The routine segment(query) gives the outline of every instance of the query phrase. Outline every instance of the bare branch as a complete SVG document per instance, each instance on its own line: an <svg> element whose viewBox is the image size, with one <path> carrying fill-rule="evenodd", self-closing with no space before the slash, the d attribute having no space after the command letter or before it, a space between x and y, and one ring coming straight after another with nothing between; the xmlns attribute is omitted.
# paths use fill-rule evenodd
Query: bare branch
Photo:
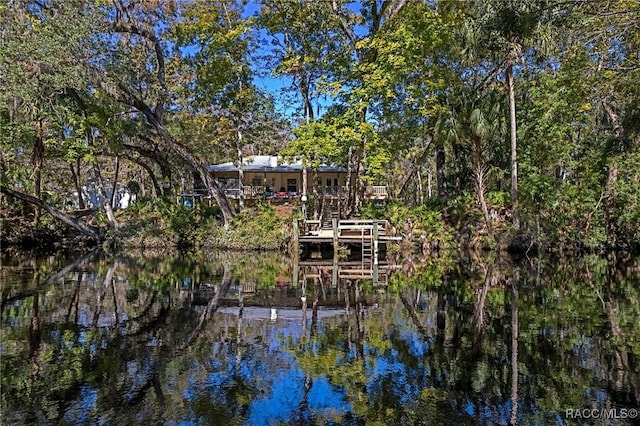
<svg viewBox="0 0 640 426"><path fill-rule="evenodd" d="M360 60L360 52L357 46L357 38L351 27L349 26L347 21L342 10L338 7L337 0L332 0L332 9L335 14L339 17L341 27L344 33L348 39L350 43L352 48L357 55Z"/></svg>
<svg viewBox="0 0 640 426"><path fill-rule="evenodd" d="M157 64L157 77L161 87L165 91L167 91L165 73L165 59L163 50L159 39L152 29L142 28L131 22L125 22L121 20L117 20L113 25L113 31L120 33L124 33L137 35L146 39L152 43L154 47ZM161 116L164 106L159 100L155 111Z"/></svg>

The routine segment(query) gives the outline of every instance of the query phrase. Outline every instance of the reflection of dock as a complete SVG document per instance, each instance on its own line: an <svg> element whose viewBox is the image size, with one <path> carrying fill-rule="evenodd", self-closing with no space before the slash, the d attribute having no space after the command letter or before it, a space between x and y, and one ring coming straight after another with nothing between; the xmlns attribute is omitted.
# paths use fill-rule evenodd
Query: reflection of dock
<svg viewBox="0 0 640 426"><path fill-rule="evenodd" d="M363 279L370 280L375 284L387 285L390 271L396 269L385 262L371 263L366 263L361 260L345 261L340 261L328 259L318 259L316 260L303 260L294 265L294 282L299 282L299 280L314 279L325 280L331 278L331 287L336 287L340 279L355 280L359 280Z"/></svg>
<svg viewBox="0 0 640 426"><path fill-rule="evenodd" d="M251 306L242 308L242 317L248 320L269 320L274 321L278 320L291 321L298 321L308 317L311 318L313 314L313 309L307 309L304 311L301 309L281 307L273 308ZM324 319L344 315L346 309L334 307L318 307L315 314L317 319ZM217 313L228 314L238 316L241 311L239 307L228 306L217 309Z"/></svg>
<svg viewBox="0 0 640 426"><path fill-rule="evenodd" d="M308 260L299 262L299 267L304 271L309 271L303 274L307 278L320 278L332 276L332 286L336 287L338 279L370 279L376 284L387 284L389 274L391 267L385 263L379 263L375 265L365 264L361 261L341 261L335 262L329 259L322 259L318 260Z"/></svg>

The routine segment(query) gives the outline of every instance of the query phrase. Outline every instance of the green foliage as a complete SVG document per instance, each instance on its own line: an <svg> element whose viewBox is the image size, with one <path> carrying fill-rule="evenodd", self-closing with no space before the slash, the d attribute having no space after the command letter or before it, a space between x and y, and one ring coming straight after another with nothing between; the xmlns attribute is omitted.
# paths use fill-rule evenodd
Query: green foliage
<svg viewBox="0 0 640 426"><path fill-rule="evenodd" d="M295 138L281 151L281 155L286 159L290 159L298 156L304 158L307 167L317 168L322 164L326 164L341 163L344 158L344 153L337 134L341 130L334 123L323 121L317 121L302 126L294 131ZM343 141L348 144L352 141Z"/></svg>
<svg viewBox="0 0 640 426"><path fill-rule="evenodd" d="M116 155L130 172L135 161L154 175L184 175L184 165L239 157L238 153L275 153L288 141L283 157L299 157L312 168L323 164L362 166L352 176L356 184L386 183L405 192L415 182L414 201L422 199L425 183L415 177L434 176L433 149L445 153L444 178L448 182L449 199L439 201L447 221L456 228L473 227L482 220L470 192L484 172L489 207L502 211L508 206L504 191L511 169L505 132L507 95L504 80L507 69L516 77L519 209L525 226L532 230L538 223L549 243L596 250L607 246L638 247L637 173L640 90L638 3L628 0L601 3L515 0L383 2L364 1L356 8L349 1L303 2L265 0L251 17L246 3L237 1L135 2L130 4L58 0L13 2L2 7L0 47L0 177L2 183L28 192L43 190L45 199L56 204L74 187L73 174L83 183L94 166L104 167ZM160 203L139 211L152 219L127 231L146 230L149 244L202 245L212 212L185 209ZM295 99L262 93L258 82L268 73L287 77L285 91ZM417 235L437 235L442 231L416 211L416 221L428 224ZM43 182L38 184L39 148L43 140ZM158 148L159 139L183 154ZM276 230L268 246L280 245ZM292 114L286 124L277 109ZM390 210L390 215L415 219ZM160 232L152 237L155 221Z"/></svg>
<svg viewBox="0 0 640 426"><path fill-rule="evenodd" d="M431 208L427 206L408 207L397 202L391 202L381 208L377 207L372 203L365 205L361 215L365 218L388 219L390 225L387 231L390 235L401 236L402 240L397 248L391 248L398 263L406 266L411 265L406 271L406 275L400 273L390 276L389 291L397 292L403 289L407 274L410 278L411 282L419 288L434 288L440 285L442 276L448 272L454 265L457 245L455 241L454 230L447 223L440 208Z"/></svg>
<svg viewBox="0 0 640 426"><path fill-rule="evenodd" d="M505 191L491 191L486 194L486 201L488 205L498 208L503 207L501 208L507 207L510 202L510 194Z"/></svg>
<svg viewBox="0 0 640 426"><path fill-rule="evenodd" d="M440 247L451 247L453 240L452 229L448 227L439 209L433 209L425 205L421 206L412 207L404 205L398 202L389 202L383 207L378 207L372 202L365 205L361 214L363 218L370 219L388 219L392 229L399 235L410 232L415 241L425 239L433 242L437 242Z"/></svg>
<svg viewBox="0 0 640 426"><path fill-rule="evenodd" d="M285 248L291 236L291 218L278 216L274 207L270 204L262 204L254 209L246 209L239 213L228 229L217 227L212 228L205 244L210 247L222 247L241 250L268 250Z"/></svg>
<svg viewBox="0 0 640 426"><path fill-rule="evenodd" d="M629 247L637 249L640 245L640 150L637 149L629 155L615 157L611 160L609 165L611 172L616 174L616 178L608 182L609 186L604 207L607 223L614 235L610 235Z"/></svg>
<svg viewBox="0 0 640 426"><path fill-rule="evenodd" d="M450 200L447 208L447 212L450 216L450 220L454 223L456 227L460 227L462 224L470 222L476 224L479 220L478 211L474 207L476 203L474 196L471 192L466 192Z"/></svg>
<svg viewBox="0 0 640 426"><path fill-rule="evenodd" d="M200 246L206 237L206 229L214 224L220 216L218 209L210 207L202 203L198 203L192 208L176 204L175 200L165 197L154 199L139 199L127 209L121 212L120 219L126 222L126 226L122 229L109 231L105 245L116 250L126 247L177 247L190 248Z"/></svg>
<svg viewBox="0 0 640 426"><path fill-rule="evenodd" d="M208 1L195 1L186 6L182 12L181 20L170 29L177 45L183 48L191 48L190 53L185 55L185 60L194 70L195 83L197 87L197 100L207 104L213 99L221 100L229 97L229 92L241 90L240 80L246 82L249 70L248 65L248 35L251 29L250 21L241 19L242 12L240 3L223 1L212 4ZM194 45L199 48L193 50ZM193 84L193 80L186 83Z"/></svg>

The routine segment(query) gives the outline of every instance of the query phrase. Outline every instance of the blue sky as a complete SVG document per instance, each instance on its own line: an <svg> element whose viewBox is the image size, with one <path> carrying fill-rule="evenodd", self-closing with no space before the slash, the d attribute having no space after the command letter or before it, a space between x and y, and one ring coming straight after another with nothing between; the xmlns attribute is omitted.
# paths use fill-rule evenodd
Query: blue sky
<svg viewBox="0 0 640 426"><path fill-rule="evenodd" d="M286 76L277 76L272 74L270 75L256 75L254 82L258 87L272 94L276 99L276 105L286 116L293 119L298 118L303 119L302 104L302 100L295 90L290 90L288 96L284 97L283 94L284 89L293 89L293 82L291 78ZM332 102L332 98L323 95L314 99L314 111L316 115L318 119ZM271 37L266 31L262 30L259 33L260 39L264 41L257 55L268 55L272 48L271 41ZM258 14L260 9L260 4L256 1L250 1L246 4L244 16L248 17ZM357 12L360 7L360 1L353 1L347 5L347 8ZM356 28L356 33L361 36L366 32L363 28Z"/></svg>

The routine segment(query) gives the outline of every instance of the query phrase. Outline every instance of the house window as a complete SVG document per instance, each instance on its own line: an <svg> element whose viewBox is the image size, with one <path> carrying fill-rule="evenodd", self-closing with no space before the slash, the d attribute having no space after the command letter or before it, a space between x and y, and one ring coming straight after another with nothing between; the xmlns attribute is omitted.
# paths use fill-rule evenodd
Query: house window
<svg viewBox="0 0 640 426"><path fill-rule="evenodd" d="M295 193L297 192L297 180L295 179L287 179L287 192L292 193L292 192Z"/></svg>
<svg viewBox="0 0 640 426"><path fill-rule="evenodd" d="M262 186L263 184L263 177L261 176L253 176L251 183L252 186Z"/></svg>

